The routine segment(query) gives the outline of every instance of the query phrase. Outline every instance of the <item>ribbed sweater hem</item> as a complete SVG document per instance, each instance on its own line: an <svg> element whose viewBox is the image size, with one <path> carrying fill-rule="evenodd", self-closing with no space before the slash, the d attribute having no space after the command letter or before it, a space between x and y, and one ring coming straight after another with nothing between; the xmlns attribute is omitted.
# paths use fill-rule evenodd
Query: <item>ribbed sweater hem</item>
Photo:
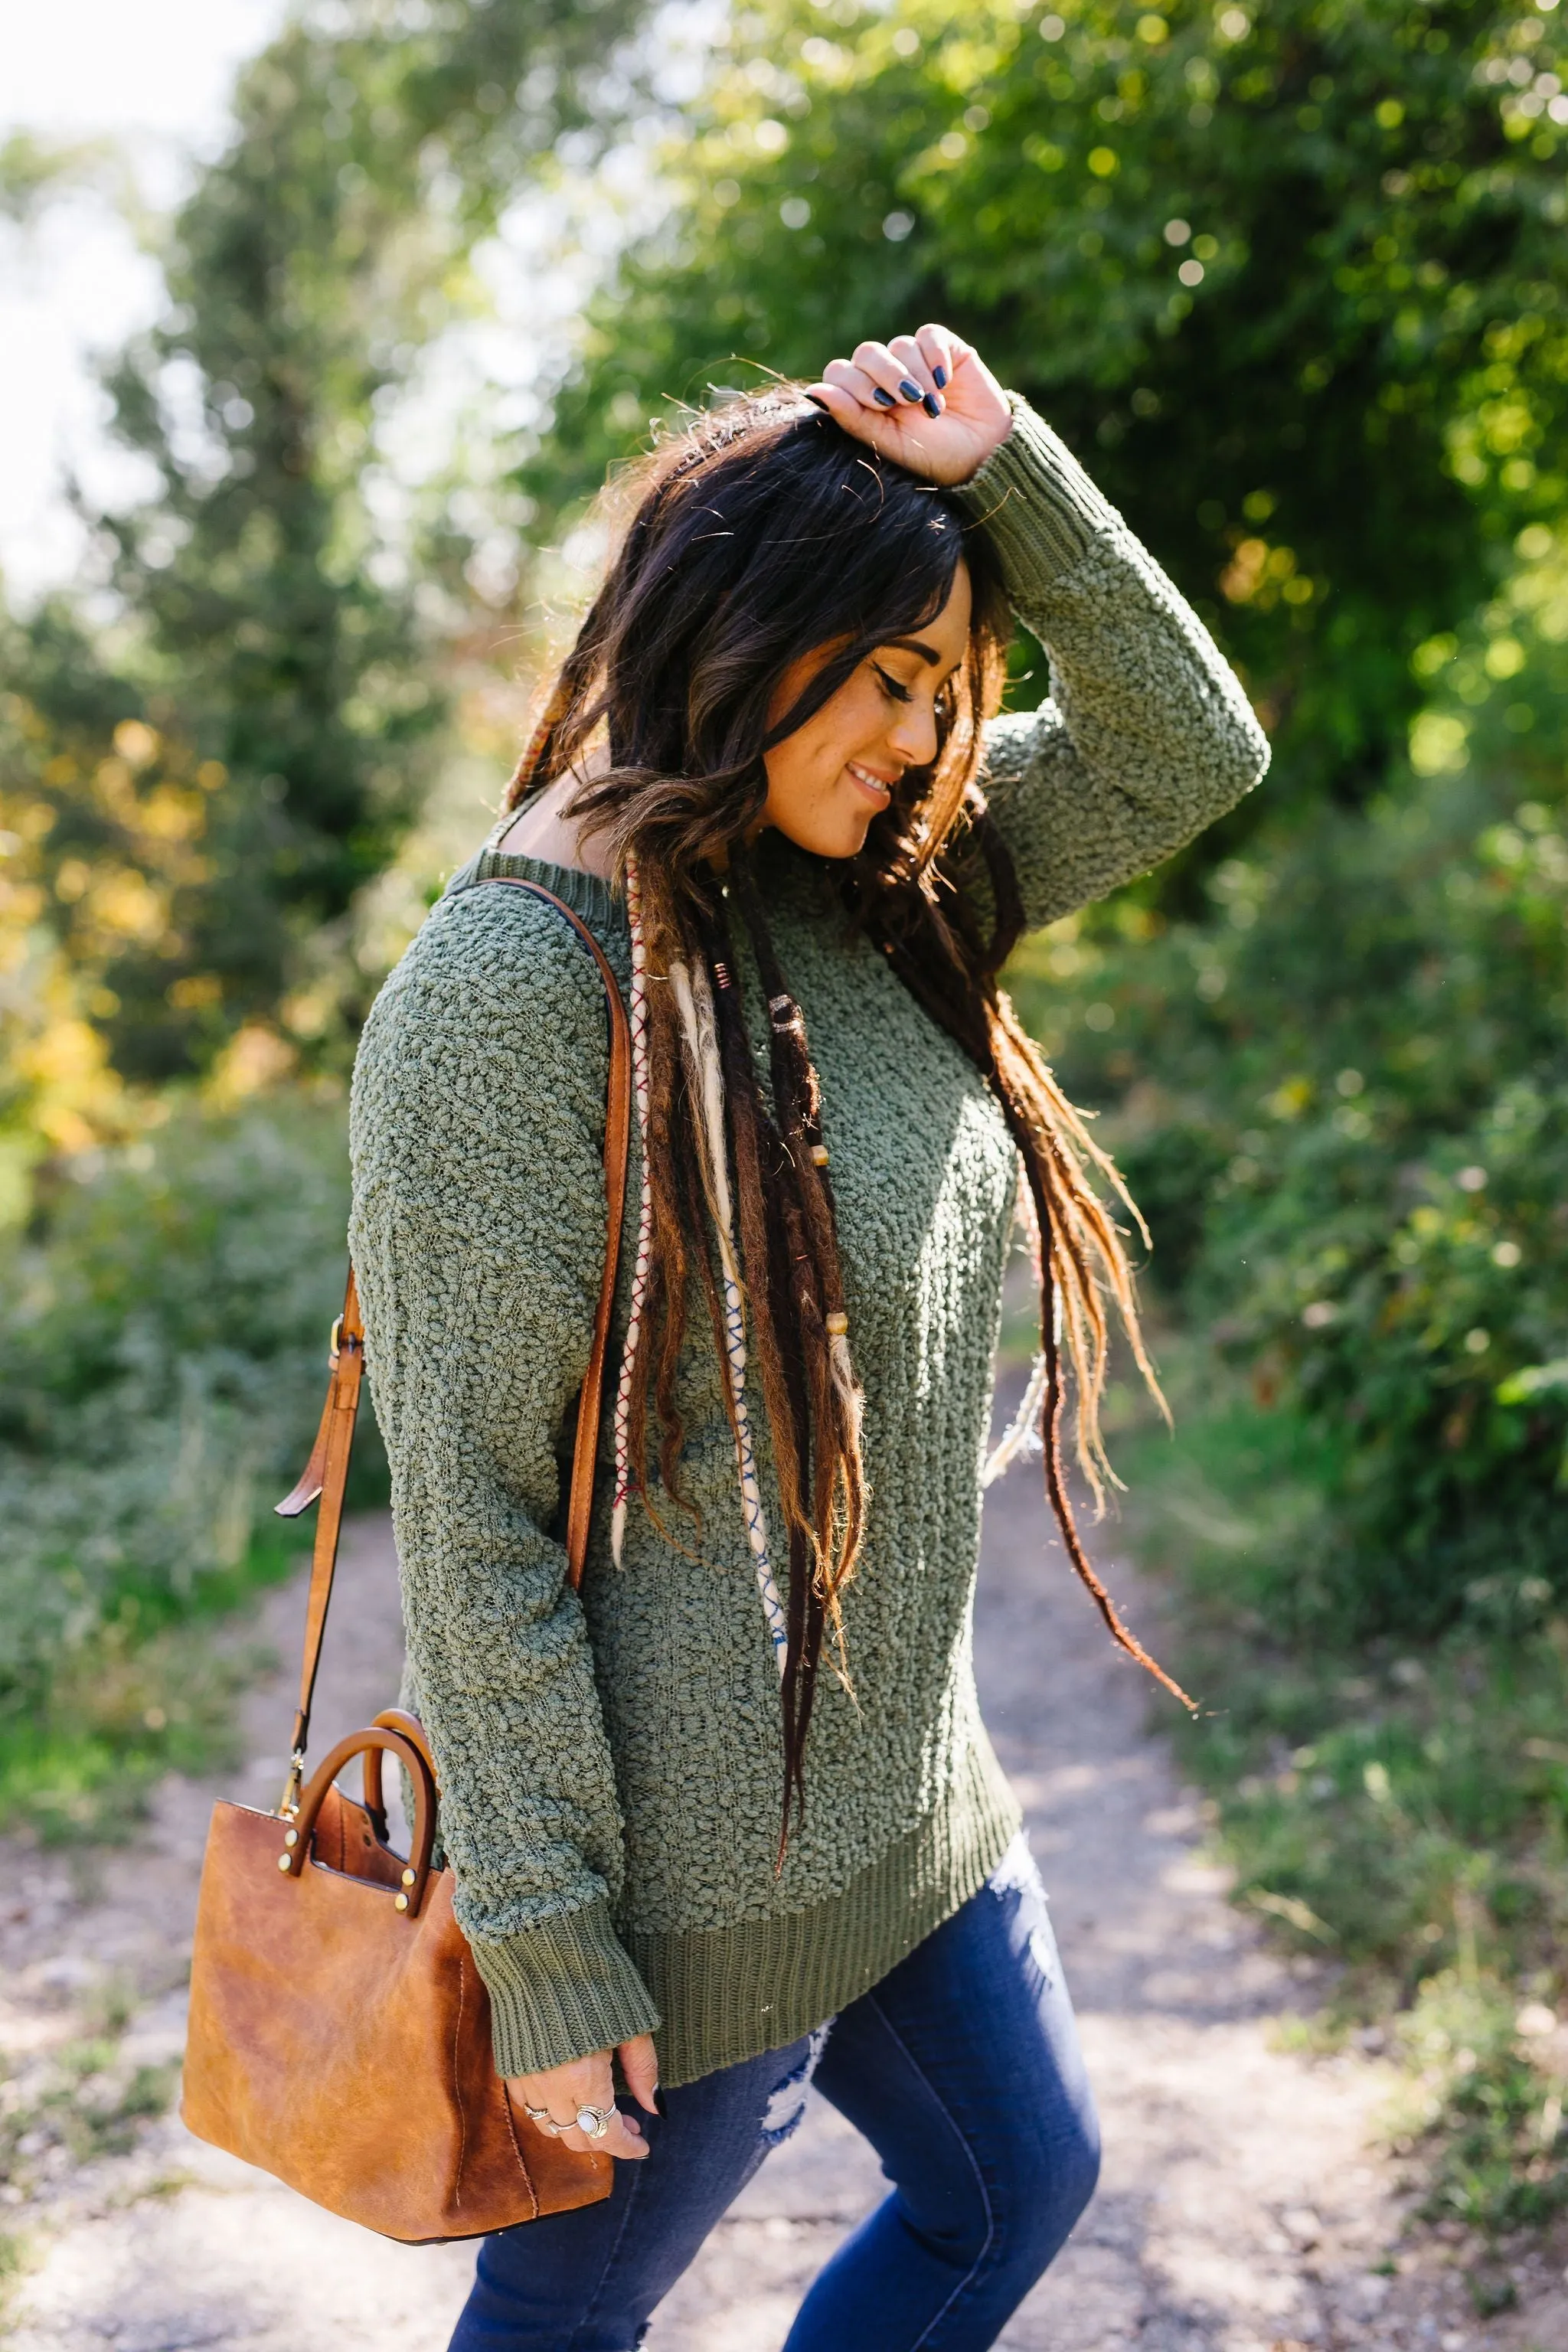
<svg viewBox="0 0 1568 2352"><path fill-rule="evenodd" d="M765 1916L712 1930L648 1934L623 1928L621 1940L664 2020L656 2036L662 2084L672 2087L788 2044L826 2021L863 1995L981 1888L1022 1825L1020 1808L985 1742L972 1748L963 1782L947 1801L889 1848L841 1893L799 1912Z"/></svg>
<svg viewBox="0 0 1568 2352"><path fill-rule="evenodd" d="M616 1936L607 1903L602 1900L573 1913L559 1915L510 1938L471 1942L470 1948L491 2004L492 2047L498 2074L509 2077L539 2073L653 2031L659 2022L658 2012Z"/></svg>

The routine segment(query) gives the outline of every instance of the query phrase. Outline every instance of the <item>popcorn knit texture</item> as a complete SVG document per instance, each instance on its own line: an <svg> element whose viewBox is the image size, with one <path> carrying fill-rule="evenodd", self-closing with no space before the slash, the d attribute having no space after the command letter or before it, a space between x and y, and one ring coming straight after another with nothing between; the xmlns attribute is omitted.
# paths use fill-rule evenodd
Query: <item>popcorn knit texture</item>
<svg viewBox="0 0 1568 2352"><path fill-rule="evenodd" d="M770 835L758 859L779 955L804 1012L822 1090L872 1501L865 1552L844 1610L854 1698L825 1670L809 1744L807 1813L774 1877L782 1771L778 1685L740 1508L735 1455L707 1312L694 1299L679 1384L686 1509L655 1489L658 1520L634 1500L619 1571L608 1557L613 1448L606 1412L583 1594L569 1590L557 1528L602 1261L607 1030L597 973L559 915L527 894L468 887L492 871L538 878L585 918L626 989L630 952L623 907L595 877L486 849L458 874L384 988L366 1025L354 1080L353 1249L363 1299L372 1391L390 1457L410 1663L405 1695L426 1723L442 1783L442 1828L462 1924L491 1996L498 2068L531 2073L653 2029L668 2084L790 2042L864 1991L984 1883L1019 1822L977 1712L970 1642L983 1456L1017 1163L999 1113L973 1068L847 923L822 867ZM1241 689L1199 621L1052 433L1018 401L1012 435L961 495L998 548L1015 608L1051 652L1053 701L989 730L986 791L1016 863L1030 923L1046 923L1169 856L1259 780L1268 750ZM636 1139L611 1364L625 1335L638 1189ZM765 1004L745 955L739 973L759 1069L766 1070ZM753 1427L764 1507L781 1524L764 1424Z"/></svg>

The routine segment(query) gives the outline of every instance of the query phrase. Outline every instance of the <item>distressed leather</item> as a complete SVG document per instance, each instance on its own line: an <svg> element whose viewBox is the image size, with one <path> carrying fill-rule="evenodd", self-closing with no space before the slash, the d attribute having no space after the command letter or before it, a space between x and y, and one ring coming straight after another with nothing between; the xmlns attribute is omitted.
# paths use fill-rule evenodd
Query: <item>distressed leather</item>
<svg viewBox="0 0 1568 2352"><path fill-rule="evenodd" d="M277 1816L222 1801L214 1808L197 1919L182 2115L193 2133L267 2170L324 2208L395 2239L416 2242L475 2235L600 2200L611 2192L612 2159L567 2150L518 2114L493 2067L488 1996L453 1913L450 1870L433 1871L417 1917L394 1908L403 1864L374 1839L363 1809L342 1799L323 1806L312 1855L296 1873L279 1870L285 1822Z"/></svg>

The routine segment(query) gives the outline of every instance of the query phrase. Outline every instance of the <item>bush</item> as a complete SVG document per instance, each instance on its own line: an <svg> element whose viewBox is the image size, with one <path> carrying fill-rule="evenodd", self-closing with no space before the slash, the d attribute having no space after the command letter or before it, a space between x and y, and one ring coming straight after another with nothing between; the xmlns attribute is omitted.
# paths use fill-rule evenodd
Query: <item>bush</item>
<svg viewBox="0 0 1568 2352"><path fill-rule="evenodd" d="M1568 562L1529 532L1537 552L1470 646L1436 640L1422 658L1443 689L1415 727L1412 763L1366 814L1325 811L1307 832L1259 836L1263 854L1218 867L1204 921L1168 921L1136 898L1030 942L1015 974L1017 997L1077 1095L1106 1105L1109 1133L1154 1228L1159 1287L1248 1371L1258 1402L1287 1404L1310 1431L1331 1513L1270 1597L1282 1622L1336 1634L1435 1633L1465 1609L1503 1622L1530 1620L1568 1584L1568 822L1559 748L1568 732Z"/></svg>
<svg viewBox="0 0 1568 2352"><path fill-rule="evenodd" d="M127 1763L180 1760L215 1709L186 1686L195 1654L177 1631L289 1566L309 1536L270 1517L270 1505L299 1469L319 1411L327 1331L344 1276L347 1171L342 1106L281 1097L234 1118L181 1109L148 1142L61 1162L44 1187L30 1232L10 1244L0 1338L0 1507L7 1532L0 1569L0 1775L39 1820L88 1819L92 1791ZM378 1454L368 1413L357 1475L362 1499L376 1493Z"/></svg>

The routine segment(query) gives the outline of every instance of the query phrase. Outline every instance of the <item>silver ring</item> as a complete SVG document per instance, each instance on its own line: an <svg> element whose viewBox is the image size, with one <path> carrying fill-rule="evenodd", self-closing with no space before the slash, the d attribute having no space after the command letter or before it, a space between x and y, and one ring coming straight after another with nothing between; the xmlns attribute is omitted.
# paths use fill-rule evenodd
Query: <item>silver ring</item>
<svg viewBox="0 0 1568 2352"><path fill-rule="evenodd" d="M532 2106L525 2099L522 2103L526 2116L536 2127L548 2136L558 2137L563 2131L574 2127L569 2124L563 2126L557 2122L547 2108Z"/></svg>
<svg viewBox="0 0 1568 2352"><path fill-rule="evenodd" d="M595 2140L603 2138L607 2133L616 2110L614 2106L596 2106L587 2103L579 2105L575 2120L576 2126L589 2139Z"/></svg>

